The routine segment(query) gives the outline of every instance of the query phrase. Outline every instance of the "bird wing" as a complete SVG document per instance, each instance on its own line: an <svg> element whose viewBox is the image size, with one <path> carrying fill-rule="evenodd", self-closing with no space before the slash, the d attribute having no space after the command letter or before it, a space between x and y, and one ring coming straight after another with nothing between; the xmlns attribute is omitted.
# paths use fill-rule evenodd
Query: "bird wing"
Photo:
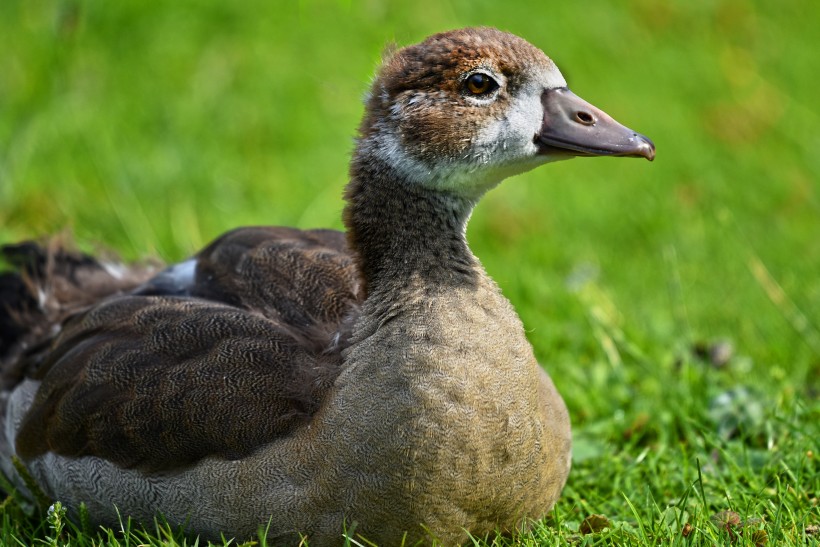
<svg viewBox="0 0 820 547"><path fill-rule="evenodd" d="M37 370L40 387L17 435L17 451L25 460L52 451L69 457L98 456L124 467L158 471L187 466L206 456L236 459L294 430L314 413L339 370L342 343L359 301L357 275L342 234L330 231L302 231L284 228L245 228L224 235L198 254L192 273L160 274L131 293L110 298L67 321Z"/></svg>

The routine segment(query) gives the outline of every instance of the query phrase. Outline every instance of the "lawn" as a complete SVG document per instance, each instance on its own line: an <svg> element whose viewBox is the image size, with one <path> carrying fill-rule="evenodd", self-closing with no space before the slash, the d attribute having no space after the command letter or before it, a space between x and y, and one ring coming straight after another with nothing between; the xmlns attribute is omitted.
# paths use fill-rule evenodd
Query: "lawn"
<svg viewBox="0 0 820 547"><path fill-rule="evenodd" d="M3 0L0 11L0 243L68 231L83 250L115 249L127 259L179 260L231 227L257 223L340 228L341 196L363 95L386 42L409 44L439 30L468 25L492 25L519 34L545 50L557 62L575 92L656 141L656 162L616 159L578 159L551 165L508 181L489 194L473 215L468 234L473 249L520 313L537 354L568 403L575 437L572 474L552 517L516 541L523 545L714 545L803 545L820 543L820 273L820 61L820 4L805 1L717 0L551 2L318 0L291 2L119 2ZM51 515L23 518L12 501L2 506L2 544L173 544L188 541L160 526L147 532L98 530Z"/></svg>

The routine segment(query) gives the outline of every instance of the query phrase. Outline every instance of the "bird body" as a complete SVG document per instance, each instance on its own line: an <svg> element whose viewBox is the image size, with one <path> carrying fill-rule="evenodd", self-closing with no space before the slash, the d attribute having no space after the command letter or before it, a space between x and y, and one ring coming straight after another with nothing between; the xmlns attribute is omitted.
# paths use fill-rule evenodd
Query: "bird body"
<svg viewBox="0 0 820 547"><path fill-rule="evenodd" d="M25 488L10 461L17 454L43 491L73 508L84 502L99 523L116 523L116 510L146 523L158 512L204 537L249 537L262 527L274 542L297 542L304 534L312 545L341 544L345 527L379 544L437 540L452 545L494 531L514 532L549 512L569 473L571 438L567 409L549 377L537 363L517 314L467 246L465 226L478 199L504 178L553 160L582 155L654 156L653 144L570 93L558 69L542 52L519 37L481 27L443 33L396 52L385 61L369 95L345 195L346 232L256 227L230 231L191 259L158 272L134 271L93 301L60 295L82 293L83 279L100 278L103 266L89 257L71 262L64 251L27 261L12 282L42 292L38 307L27 293L7 300L18 336L0 352L6 369L0 467L20 488ZM50 287L73 284L77 291L49 292Z"/></svg>

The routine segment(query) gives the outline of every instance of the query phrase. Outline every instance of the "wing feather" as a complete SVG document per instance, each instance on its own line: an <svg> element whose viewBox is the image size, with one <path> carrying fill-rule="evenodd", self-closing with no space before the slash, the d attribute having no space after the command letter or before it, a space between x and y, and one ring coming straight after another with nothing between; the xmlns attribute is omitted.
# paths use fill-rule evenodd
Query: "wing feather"
<svg viewBox="0 0 820 547"><path fill-rule="evenodd" d="M195 276L181 292L179 283L148 282L132 293L109 298L67 321L36 373L42 383L17 435L17 451L25 460L52 451L72 457L95 455L125 467L156 471L189 465L204 457L239 458L300 426L316 411L341 364L339 339L344 337L360 300L356 273L342 234L328 231L303 232L277 228L250 228L227 233L198 255ZM162 288L173 286L173 294L163 294Z"/></svg>

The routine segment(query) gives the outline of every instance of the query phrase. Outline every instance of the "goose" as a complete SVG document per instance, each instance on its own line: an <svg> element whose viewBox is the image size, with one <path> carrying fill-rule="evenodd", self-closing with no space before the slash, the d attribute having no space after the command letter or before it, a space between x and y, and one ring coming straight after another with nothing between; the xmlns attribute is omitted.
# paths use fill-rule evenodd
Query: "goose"
<svg viewBox="0 0 820 547"><path fill-rule="evenodd" d="M515 533L551 511L570 471L571 435L567 408L546 371L537 363L518 315L466 244L466 224L479 198L503 179L550 162L580 156L628 156L654 159L654 144L572 93L554 62L523 38L492 28L467 28L441 33L386 55L368 94L351 164L343 215L346 232L246 226L221 236L192 258L163 269L112 263L76 252L58 243L8 245L2 250L13 269L0 275L2 390L0 397L0 470L23 495L32 496L22 472L47 496L75 510L84 503L94 523L116 525L119 512L146 523L159 514L203 538L250 537L263 528L273 544L338 545L346 530L381 545L435 541L451 546L491 532Z"/></svg>

